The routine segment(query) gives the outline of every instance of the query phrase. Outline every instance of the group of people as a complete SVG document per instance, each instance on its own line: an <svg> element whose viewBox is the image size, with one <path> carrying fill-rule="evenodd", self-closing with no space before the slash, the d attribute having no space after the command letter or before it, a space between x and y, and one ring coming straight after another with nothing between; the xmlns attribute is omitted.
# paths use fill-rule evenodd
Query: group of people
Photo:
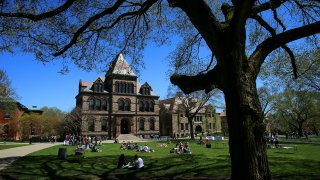
<svg viewBox="0 0 320 180"><path fill-rule="evenodd" d="M63 145L71 145L75 146L82 145L89 145L91 142L91 144L100 145L102 144L102 138L99 136L92 136L94 137L88 136L78 136L73 134L71 135L67 134L63 143Z"/></svg>
<svg viewBox="0 0 320 180"><path fill-rule="evenodd" d="M118 163L117 168L121 168L138 169L144 169L144 162L141 157L140 157L136 154L134 157L134 161L132 162L127 163L126 159L124 155L125 154L121 154L118 160Z"/></svg>
<svg viewBox="0 0 320 180"><path fill-rule="evenodd" d="M177 142L175 147L170 150L170 153L181 154L192 154L190 147L188 143L189 142L185 142L184 144L181 142Z"/></svg>
<svg viewBox="0 0 320 180"><path fill-rule="evenodd" d="M144 152L154 152L154 149L150 147L146 144L144 146L140 146L138 143L128 142L126 143L124 140L123 142L120 146L120 149L123 150L132 150L136 149L137 151Z"/></svg>

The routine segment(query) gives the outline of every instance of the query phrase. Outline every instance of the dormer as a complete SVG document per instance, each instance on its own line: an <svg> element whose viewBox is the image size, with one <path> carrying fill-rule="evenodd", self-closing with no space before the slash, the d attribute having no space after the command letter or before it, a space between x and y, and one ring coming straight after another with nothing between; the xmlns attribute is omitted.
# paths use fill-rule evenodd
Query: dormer
<svg viewBox="0 0 320 180"><path fill-rule="evenodd" d="M143 95L151 95L152 88L151 87L146 81L140 88L139 93Z"/></svg>
<svg viewBox="0 0 320 180"><path fill-rule="evenodd" d="M102 77L98 77L93 83L91 89L93 92L97 92L99 93L104 92L104 83L102 79L100 78Z"/></svg>

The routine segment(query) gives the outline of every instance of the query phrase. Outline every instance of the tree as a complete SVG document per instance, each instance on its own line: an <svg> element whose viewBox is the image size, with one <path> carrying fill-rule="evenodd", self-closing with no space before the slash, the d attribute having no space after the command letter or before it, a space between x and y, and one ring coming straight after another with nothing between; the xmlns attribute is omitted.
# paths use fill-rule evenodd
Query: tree
<svg viewBox="0 0 320 180"><path fill-rule="evenodd" d="M4 70L0 69L0 112L6 113L10 113L11 114L13 110L14 110L17 108L15 100L17 97L15 92L11 85L11 82L8 77L6 72Z"/></svg>
<svg viewBox="0 0 320 180"><path fill-rule="evenodd" d="M297 67L298 71L297 71L299 78L293 81L289 81L292 76L288 76L292 70L288 66L288 62L283 60L286 59L286 54L281 53L276 56L274 61L268 61L262 69L261 75L262 79L270 84L270 82L278 86L286 87L290 87L291 89L300 90L306 90L311 91L320 92L320 76L319 78L320 70L320 48L310 50L306 50L299 54L298 54L296 59L297 63Z"/></svg>
<svg viewBox="0 0 320 180"><path fill-rule="evenodd" d="M303 133L307 128L307 124L312 120L319 121L319 115L317 118L318 112L318 106L320 102L320 97L318 93L311 93L307 91L296 91L287 89L283 93L279 94L276 100L275 111L278 117L278 121L285 121L291 128L291 130L297 131L299 136L302 137L304 133Z"/></svg>
<svg viewBox="0 0 320 180"><path fill-rule="evenodd" d="M198 90L209 92L216 87L224 92L225 98L229 132L229 142L231 162L231 175L233 179L271 179L268 163L264 136L265 125L261 117L262 111L258 98L256 86L256 80L262 65L269 55L275 50L281 48L289 55L295 77L297 77L297 71L295 61L295 55L291 47L295 45L289 43L308 36L307 47L316 46L320 27L319 2L311 0L265 0L261 1L249 0L230 1L192 0L169 0L165 1L157 0L131 1L124 0L104 1L82 1L66 0L63 4L53 3L39 3L38 0L13 2L4 0L0 12L1 34L0 49L9 51L18 44L23 51L35 52L37 59L47 62L59 56L68 57L80 67L90 70L96 62L113 58L115 54L121 51L131 56L132 61L138 63L143 49L150 40L155 41L159 44L168 42L169 37L182 37L182 42L176 49L175 69L180 69L185 65L190 65L202 60L207 62L207 68L197 74L185 75L175 72L170 79L172 83L179 86L184 93L188 94ZM213 55L207 59L196 58L202 45Z"/></svg>
<svg viewBox="0 0 320 180"><path fill-rule="evenodd" d="M41 125L40 123L41 129L41 136L48 137L48 136L57 135L62 135L59 133L61 128L63 128L63 121L66 114L66 113L55 107L44 107L40 109L43 111Z"/></svg>
<svg viewBox="0 0 320 180"><path fill-rule="evenodd" d="M187 116L189 127L190 125L190 135L192 140L194 140L194 120L197 114L202 111L202 113L205 113L206 111L206 107L209 106L207 103L212 96L213 96L213 92L207 93L207 94L203 92L199 91L189 94L186 95L181 92L180 93L178 92L176 96L177 96L177 100L179 101L178 110L184 112L185 116L186 118Z"/></svg>
<svg viewBox="0 0 320 180"><path fill-rule="evenodd" d="M87 115L82 112L81 108L77 107L76 107L72 109L72 111L65 116L64 125L65 128L68 133L74 134L78 136L81 132L82 122L87 119Z"/></svg>

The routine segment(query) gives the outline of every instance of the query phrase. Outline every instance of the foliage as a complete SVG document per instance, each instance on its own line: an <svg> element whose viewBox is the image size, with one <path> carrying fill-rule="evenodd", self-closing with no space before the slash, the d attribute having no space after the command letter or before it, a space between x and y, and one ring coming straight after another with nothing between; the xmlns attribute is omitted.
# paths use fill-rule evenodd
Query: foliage
<svg viewBox="0 0 320 180"><path fill-rule="evenodd" d="M264 81L268 83L268 86L276 86L284 88L288 87L295 90L304 90L320 92L320 81L319 77L320 71L320 47L310 50L306 50L297 55L296 59L297 65L298 74L298 78L293 81L291 79L292 70L290 69L289 62L284 60L287 58L286 54L281 51L278 55L273 57L274 59L266 62L262 69L261 77Z"/></svg>
<svg viewBox="0 0 320 180"><path fill-rule="evenodd" d="M106 59L111 60L119 51L131 56L132 61L139 64L143 50L149 41L166 42L167 38L181 38L182 42L176 49L177 56L173 56L174 62L174 73L170 79L173 84L178 85L183 92L188 94L202 89L207 93L216 88L220 89L225 95L226 106L230 139L230 154L232 167L232 178L247 179L270 179L268 164L263 136L264 131L261 106L258 100L256 85L256 79L265 60L277 49L282 49L288 54L294 77L298 77L295 55L293 51L296 43L288 44L297 40L308 37L307 41L303 41L304 46L312 49L318 45L317 35L320 31L320 10L319 1L309 0L304 1L300 0L227 1L195 0L170 0L164 1L158 0L132 1L123 0L111 1L91 1L87 0L79 1L68 0L62 3L50 3L37 0L27 1L12 1L2 0L0 15L0 49L9 51L18 46L24 51L36 53L36 58L44 62L51 61L59 56L64 58L68 57L81 68L89 70L96 64L104 64L99 62ZM203 41L204 50L209 50L208 56L198 56ZM188 74L190 67L200 67L204 70ZM242 145L249 143L250 147Z"/></svg>
<svg viewBox="0 0 320 180"><path fill-rule="evenodd" d="M17 108L15 100L16 97L17 99L17 96L14 89L12 88L11 83L8 76L4 70L2 69L0 69L0 112L6 113L10 113L10 114Z"/></svg>
<svg viewBox="0 0 320 180"><path fill-rule="evenodd" d="M59 145L33 153L25 157L20 158L5 170L1 171L1 177L7 179L11 178L16 179L39 179L73 179L77 176L77 179L169 179L228 179L230 176L230 159L228 153L228 146L226 142L221 142L213 141L211 150L203 145L196 144L195 142L189 142L193 155L184 155L170 154L169 150L175 146L175 144L168 144L168 147L157 147L156 145L163 142L148 142L148 146L155 149L155 153L143 153L127 150L119 150L120 144L105 144L97 147L103 150L99 153L95 153L87 151L83 160L77 161L74 155L75 146L63 146ZM268 149L268 155L273 178L288 179L317 179L320 175L319 166L320 158L318 154L320 146L309 144L297 144L297 152L293 149ZM137 171L125 169L116 169L118 157L124 152L127 161L131 161L135 153L141 156L145 164L145 169L142 171ZM59 148L67 148L67 160L57 160L57 153ZM294 146L290 144L284 146ZM28 171L24 171L27 166Z"/></svg>
<svg viewBox="0 0 320 180"><path fill-rule="evenodd" d="M303 132L309 129L307 126L309 124L314 124L317 130L319 127L319 110L320 100L319 93L311 93L307 91L296 91L288 89L282 93L278 95L276 99L275 112L274 112L278 120L286 122L289 126L290 130L294 131L298 131L299 136L303 136ZM314 128L310 129L313 130Z"/></svg>
<svg viewBox="0 0 320 180"><path fill-rule="evenodd" d="M63 121L66 113L55 107L44 107L40 109L43 111L41 125L41 136L47 137L53 135L58 135L62 136L64 134L61 134L61 129L63 129Z"/></svg>
<svg viewBox="0 0 320 180"><path fill-rule="evenodd" d="M84 113L83 112L81 108L77 107L76 107L72 109L72 111L65 116L63 126L67 133L72 134L79 135L81 131L82 123L83 121L87 119L87 115Z"/></svg>

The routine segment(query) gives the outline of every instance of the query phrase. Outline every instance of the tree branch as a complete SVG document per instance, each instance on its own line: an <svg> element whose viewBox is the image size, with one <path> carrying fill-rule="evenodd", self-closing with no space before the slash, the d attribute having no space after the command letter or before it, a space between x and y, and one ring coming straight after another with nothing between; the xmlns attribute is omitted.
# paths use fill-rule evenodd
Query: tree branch
<svg viewBox="0 0 320 180"><path fill-rule="evenodd" d="M251 15L255 15L264 11L269 10L273 8L277 8L279 7L287 1L288 0L269 0L271 1L258 5L260 6L256 6L252 8Z"/></svg>
<svg viewBox="0 0 320 180"><path fill-rule="evenodd" d="M116 2L112 7L108 8L101 12L89 18L87 22L82 26L74 33L73 37L68 44L63 47L62 49L52 55L57 56L58 56L62 54L68 50L72 45L76 43L77 40L81 33L82 33L95 21L108 14L111 14L115 12L125 0L120 0Z"/></svg>
<svg viewBox="0 0 320 180"><path fill-rule="evenodd" d="M320 32L320 21L317 21L317 22L300 27L289 30L271 37L265 40L257 46L257 47L248 60L253 62L253 69L255 69L257 75L260 70L260 68L266 57L274 50L288 43L311 35L316 34Z"/></svg>
<svg viewBox="0 0 320 180"><path fill-rule="evenodd" d="M57 56L58 56L62 54L68 50L73 44L76 44L78 37L95 21L105 16L105 15L114 13L120 6L126 0L119 0L111 7L106 9L100 13L93 16L81 27L77 30L77 31L73 36L73 37L68 44L63 47L62 49L52 55ZM121 20L125 17L127 16L140 15L147 11L154 3L158 1L159 0L146 0L148 1L144 2L139 10L122 14L109 26L105 27L104 26L98 29L97 31L99 31L103 29L109 29L113 27Z"/></svg>
<svg viewBox="0 0 320 180"><path fill-rule="evenodd" d="M60 6L53 10L36 15L35 14L27 13L8 13L0 12L0 16L5 17L23 18L29 19L36 22L44 19L52 17L62 12L67 10L76 0L67 0L64 4Z"/></svg>
<svg viewBox="0 0 320 180"><path fill-rule="evenodd" d="M281 49L282 47L289 55L291 62L293 70L294 78L295 78L299 77L297 75L297 69L295 57L293 53L290 48L287 45L283 44L285 45L281 45ZM263 27L268 31L269 31L272 36L275 37L277 36L276 31L265 21L259 16L257 15L252 16L253 20L254 19Z"/></svg>
<svg viewBox="0 0 320 180"><path fill-rule="evenodd" d="M221 55L219 53L221 48L220 47L223 42L221 38L222 28L222 27L218 20L212 12L212 11L209 6L208 6L204 0L167 0L170 6L173 7L178 7L184 11L190 19L191 22L195 27L204 39L212 52L216 56L220 57Z"/></svg>
<svg viewBox="0 0 320 180"><path fill-rule="evenodd" d="M219 66L217 64L213 69L209 71L205 74L200 74L193 76L181 75L177 74L173 74L170 78L171 83L178 86L185 94L189 94L195 91L201 90L205 90L206 93L208 93L212 90L216 88L222 88L221 83L219 78L220 70Z"/></svg>

